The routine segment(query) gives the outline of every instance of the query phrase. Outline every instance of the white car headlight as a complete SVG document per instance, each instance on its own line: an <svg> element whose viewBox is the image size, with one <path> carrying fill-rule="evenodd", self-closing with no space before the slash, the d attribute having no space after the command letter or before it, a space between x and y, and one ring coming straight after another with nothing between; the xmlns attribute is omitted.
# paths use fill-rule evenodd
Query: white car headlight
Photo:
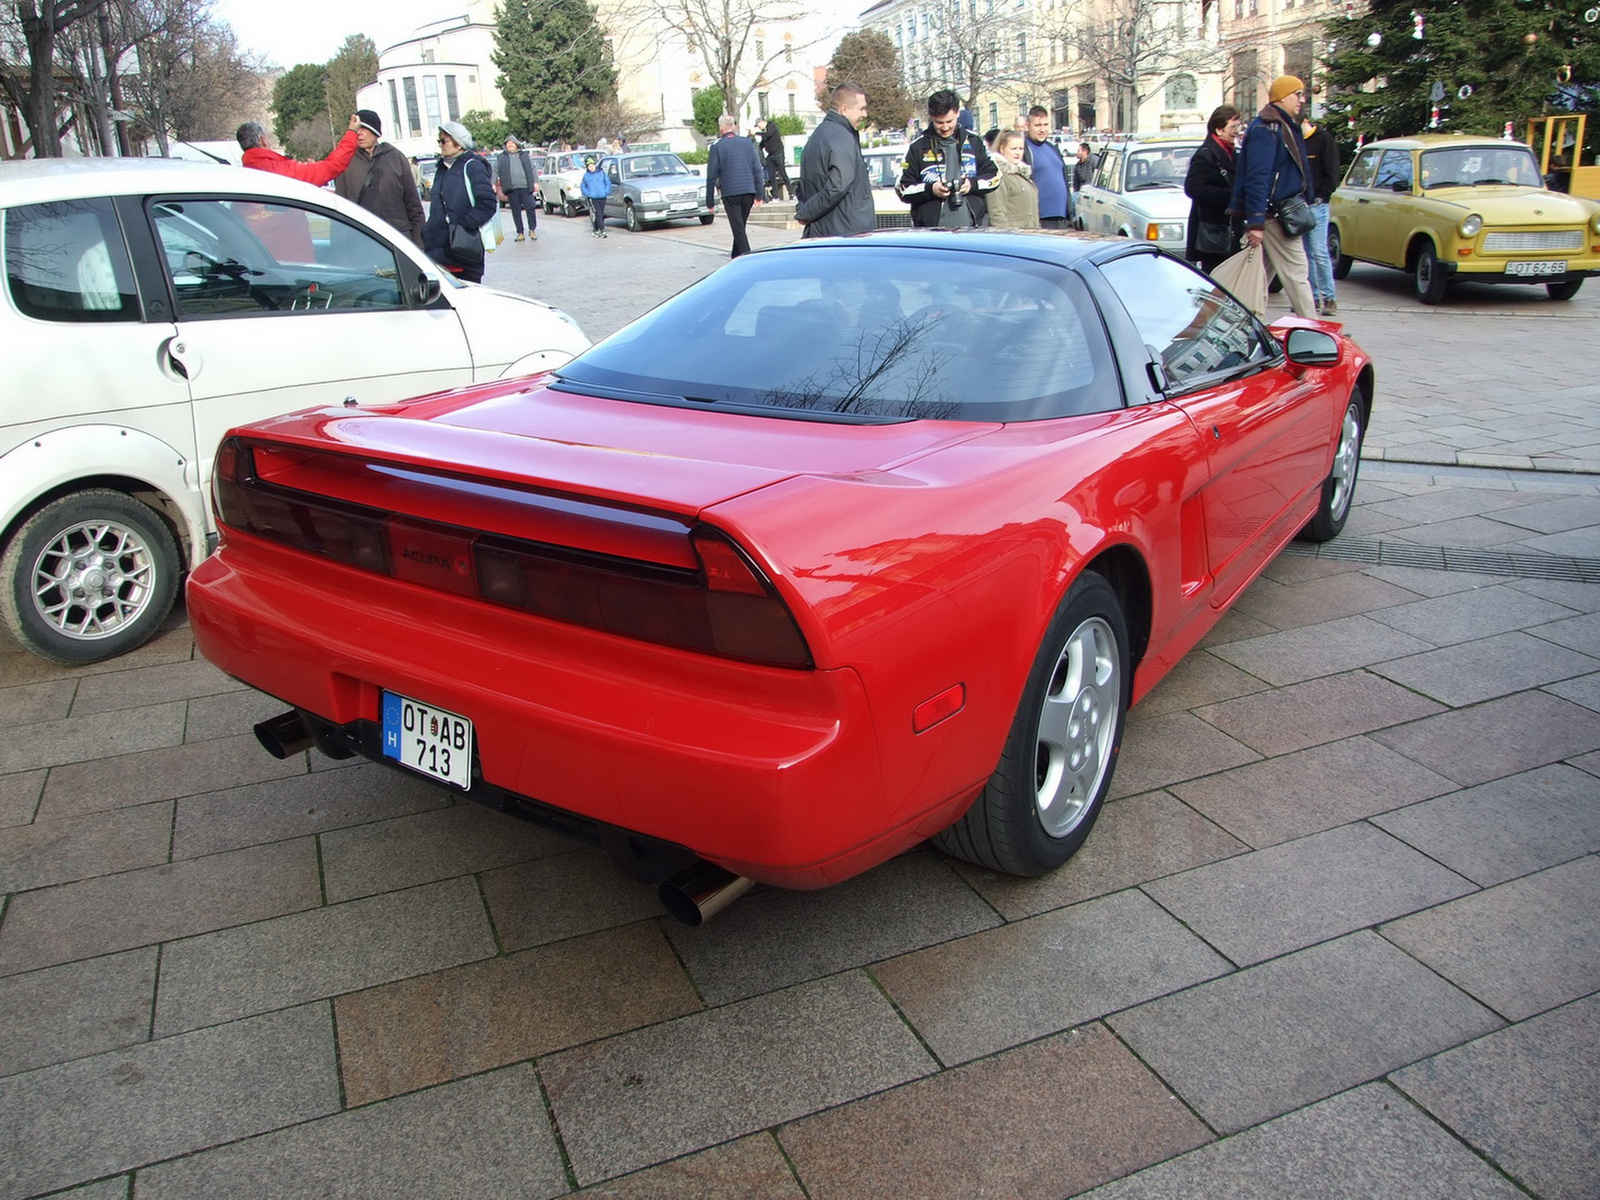
<svg viewBox="0 0 1600 1200"><path fill-rule="evenodd" d="M641 202L647 204L659 204L664 202L664 193L658 191L645 191L641 193Z"/></svg>
<svg viewBox="0 0 1600 1200"><path fill-rule="evenodd" d="M1478 214L1474 213L1467 216L1460 222L1458 228L1462 237L1474 237L1480 232L1483 226L1483 218Z"/></svg>
<svg viewBox="0 0 1600 1200"><path fill-rule="evenodd" d="M1151 222L1146 225L1145 240L1154 241L1181 242L1186 241L1187 227L1182 223L1165 223Z"/></svg>

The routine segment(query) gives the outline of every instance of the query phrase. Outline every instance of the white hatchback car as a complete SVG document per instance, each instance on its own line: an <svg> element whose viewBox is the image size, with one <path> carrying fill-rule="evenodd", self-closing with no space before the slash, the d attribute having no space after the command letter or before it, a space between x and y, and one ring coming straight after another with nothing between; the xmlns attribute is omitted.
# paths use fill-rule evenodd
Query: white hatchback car
<svg viewBox="0 0 1600 1200"><path fill-rule="evenodd" d="M215 537L208 492L213 453L223 433L234 425L316 405L382 405L452 386L534 373L562 365L590 344L574 320L547 304L455 280L429 261L403 234L327 190L245 168L154 160L83 159L0 163L0 248L6 275L0 302L0 343L6 347L6 387L0 397L0 616L22 645L58 663L88 663L126 652L155 633L172 605L181 575L207 554Z"/></svg>
<svg viewBox="0 0 1600 1200"><path fill-rule="evenodd" d="M1077 195L1079 227L1090 232L1154 242L1182 258L1185 250L1191 201L1183 190L1190 161L1204 140L1194 136L1150 136L1109 144L1102 152L1092 179Z"/></svg>

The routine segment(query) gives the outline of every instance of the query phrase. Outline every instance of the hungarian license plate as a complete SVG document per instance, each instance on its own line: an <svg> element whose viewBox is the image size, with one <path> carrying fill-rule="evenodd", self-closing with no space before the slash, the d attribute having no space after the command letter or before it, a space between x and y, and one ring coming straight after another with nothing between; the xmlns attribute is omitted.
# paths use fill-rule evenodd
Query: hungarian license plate
<svg viewBox="0 0 1600 1200"><path fill-rule="evenodd" d="M1563 276L1567 273L1568 265L1564 260L1537 260L1535 261L1513 261L1506 264L1505 273L1510 276L1532 277Z"/></svg>
<svg viewBox="0 0 1600 1200"><path fill-rule="evenodd" d="M697 204L694 200L674 202L669 205L671 210L676 211L696 208Z"/></svg>
<svg viewBox="0 0 1600 1200"><path fill-rule="evenodd" d="M473 736L473 724L466 718L391 692L384 692L382 714L383 754L422 774L465 790L470 789Z"/></svg>

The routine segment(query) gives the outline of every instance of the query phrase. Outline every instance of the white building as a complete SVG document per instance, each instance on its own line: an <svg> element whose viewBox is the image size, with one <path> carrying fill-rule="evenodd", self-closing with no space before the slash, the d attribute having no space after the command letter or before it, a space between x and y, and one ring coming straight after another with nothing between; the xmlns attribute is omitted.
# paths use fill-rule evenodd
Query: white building
<svg viewBox="0 0 1600 1200"><path fill-rule="evenodd" d="M424 25L409 38L380 50L378 78L358 92L358 105L382 116L386 138L409 155L434 154L437 124L477 109L504 117L504 103L495 82L499 72L493 62L496 0L469 0L463 14ZM610 38L618 75L619 100L624 109L651 114L660 126L636 141L664 141L681 150L691 149L697 141L692 129L694 93L710 84L701 61L680 35L627 10L624 0L598 0L597 9ZM746 130L758 116L790 113L812 126L822 119L814 95L818 70L826 65L840 37L853 26L854 3L829 0L803 23L753 27L748 99L738 115ZM538 138L546 131L528 130L525 135ZM757 62L767 63L765 72L757 74Z"/></svg>

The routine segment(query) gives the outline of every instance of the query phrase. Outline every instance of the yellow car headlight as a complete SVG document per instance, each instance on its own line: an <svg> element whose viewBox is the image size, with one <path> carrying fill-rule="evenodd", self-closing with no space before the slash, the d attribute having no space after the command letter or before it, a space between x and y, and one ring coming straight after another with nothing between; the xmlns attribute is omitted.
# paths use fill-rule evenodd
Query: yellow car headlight
<svg viewBox="0 0 1600 1200"><path fill-rule="evenodd" d="M1483 220L1480 215L1475 213L1469 215L1462 220L1458 227L1461 237L1475 237L1481 230L1483 226Z"/></svg>

